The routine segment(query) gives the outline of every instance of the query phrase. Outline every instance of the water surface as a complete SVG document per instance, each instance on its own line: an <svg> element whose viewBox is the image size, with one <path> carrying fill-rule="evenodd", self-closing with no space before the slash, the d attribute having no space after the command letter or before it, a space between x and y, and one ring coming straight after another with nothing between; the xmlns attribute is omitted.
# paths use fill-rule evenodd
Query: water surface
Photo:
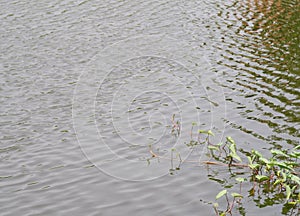
<svg viewBox="0 0 300 216"><path fill-rule="evenodd" d="M246 150L253 148L266 152L273 148L290 148L299 144L299 6L299 1L211 1L115 1L111 0L95 1L1 1L0 20L1 52L0 56L1 134L0 159L0 197L1 215L215 215L210 203L223 185L208 178L222 179L227 177L227 170L216 168L211 170L199 163L183 163L180 170L169 176L170 161L166 159L160 161L152 160L148 166L149 144L167 158L170 154L170 148L175 147L190 160L206 159L202 148L190 152L183 143L189 141L192 122L197 122L200 129L212 129L217 136L211 141L219 142L229 135L236 139L240 147ZM248 198L245 207L246 215L281 215L282 204L263 208ZM182 126L181 136L177 137L171 134L173 113Z"/></svg>

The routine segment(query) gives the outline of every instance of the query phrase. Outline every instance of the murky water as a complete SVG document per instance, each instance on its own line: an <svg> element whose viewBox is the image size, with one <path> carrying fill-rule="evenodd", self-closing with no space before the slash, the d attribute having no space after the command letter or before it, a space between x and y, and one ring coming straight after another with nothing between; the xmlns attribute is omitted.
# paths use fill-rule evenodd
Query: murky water
<svg viewBox="0 0 300 216"><path fill-rule="evenodd" d="M226 170L219 169L211 171L196 161L205 159L204 148L192 152L183 144L189 141L192 122L197 122L200 129L212 129L217 136L211 141L218 142L230 135L236 139L240 148L247 150L254 149L289 148L299 144L299 75L300 55L299 46L300 6L299 1L246 1L111 1L18 1L1 1L0 18L1 53L0 70L0 93L1 97L0 196L1 215L211 215L215 215L211 203L221 186L218 182L209 180L208 175L219 179L226 175ZM246 215L281 215L281 204L263 208L249 198L244 206ZM169 167L178 165L176 161L170 162L171 148L176 148L184 159L197 162L181 164L181 169L170 176ZM159 161L151 159L149 146L165 157ZM177 120L181 127L179 136L171 133Z"/></svg>

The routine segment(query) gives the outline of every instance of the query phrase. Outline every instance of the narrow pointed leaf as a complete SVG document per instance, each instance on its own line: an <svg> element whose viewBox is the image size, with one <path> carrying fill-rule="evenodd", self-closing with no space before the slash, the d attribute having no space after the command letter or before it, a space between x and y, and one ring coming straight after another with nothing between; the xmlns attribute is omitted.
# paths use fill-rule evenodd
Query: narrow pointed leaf
<svg viewBox="0 0 300 216"><path fill-rule="evenodd" d="M256 169L260 167L260 165L258 164L249 164L249 166L248 164L249 168L254 169Z"/></svg>
<svg viewBox="0 0 300 216"><path fill-rule="evenodd" d="M292 157L296 158L300 158L300 152L296 151L291 151L293 152L289 155Z"/></svg>
<svg viewBox="0 0 300 216"><path fill-rule="evenodd" d="M300 145L299 145L294 148L295 150L300 149Z"/></svg>
<svg viewBox="0 0 300 216"><path fill-rule="evenodd" d="M237 181L241 183L247 180L248 179L244 178L239 177L235 179Z"/></svg>
<svg viewBox="0 0 300 216"><path fill-rule="evenodd" d="M219 146L222 146L224 144L221 142L215 145Z"/></svg>
<svg viewBox="0 0 300 216"><path fill-rule="evenodd" d="M272 154L276 155L280 155L285 157L289 157L287 154L282 151L276 149L272 149L271 152Z"/></svg>
<svg viewBox="0 0 300 216"><path fill-rule="evenodd" d="M263 157L261 156L263 155L259 152L255 150L252 150L252 154L253 154L259 158Z"/></svg>
<svg viewBox="0 0 300 216"><path fill-rule="evenodd" d="M199 128L198 133L208 134L208 131L204 130L200 130Z"/></svg>
<svg viewBox="0 0 300 216"><path fill-rule="evenodd" d="M293 170L293 168L287 164L283 162L274 161L273 163L281 168L283 168L289 170Z"/></svg>
<svg viewBox="0 0 300 216"><path fill-rule="evenodd" d="M269 179L269 177L264 175L258 175L257 174L256 179L261 182Z"/></svg>
<svg viewBox="0 0 300 216"><path fill-rule="evenodd" d="M219 147L214 146L210 145L209 144L208 149L213 150L219 150Z"/></svg>
<svg viewBox="0 0 300 216"><path fill-rule="evenodd" d="M286 200L290 200L289 199L291 195L291 190L290 186L286 184L285 186L286 190Z"/></svg>
<svg viewBox="0 0 300 216"><path fill-rule="evenodd" d="M225 195L227 192L227 190L225 189L221 191L217 194L216 199L218 199Z"/></svg>
<svg viewBox="0 0 300 216"><path fill-rule="evenodd" d="M227 139L227 141L233 144L235 144L235 141L229 136L225 138Z"/></svg>
<svg viewBox="0 0 300 216"><path fill-rule="evenodd" d="M300 178L297 176L292 174L291 176L291 180L295 182L299 185L300 185ZM299 194L300 194L300 193L299 192Z"/></svg>
<svg viewBox="0 0 300 216"><path fill-rule="evenodd" d="M231 196L235 198L243 198L243 196L241 194L237 193L231 193Z"/></svg>
<svg viewBox="0 0 300 216"><path fill-rule="evenodd" d="M274 183L273 185L276 186L278 184L282 183L284 181L281 179L277 179Z"/></svg>
<svg viewBox="0 0 300 216"><path fill-rule="evenodd" d="M231 152L230 156L235 159L239 161L240 162L242 162L241 158L236 154L232 154Z"/></svg>
<svg viewBox="0 0 300 216"><path fill-rule="evenodd" d="M269 160L265 158L262 157L258 159L260 160L260 161L266 164L269 164Z"/></svg>
<svg viewBox="0 0 300 216"><path fill-rule="evenodd" d="M215 136L213 132L210 130L207 131L208 135Z"/></svg>
<svg viewBox="0 0 300 216"><path fill-rule="evenodd" d="M251 157L247 156L247 158L249 162L250 166L252 164L252 160Z"/></svg>
<svg viewBox="0 0 300 216"><path fill-rule="evenodd" d="M283 178L283 182L287 181L286 180L286 174L283 172L281 172Z"/></svg>
<svg viewBox="0 0 300 216"><path fill-rule="evenodd" d="M230 151L234 154L236 154L236 148L235 144L231 144L229 147Z"/></svg>

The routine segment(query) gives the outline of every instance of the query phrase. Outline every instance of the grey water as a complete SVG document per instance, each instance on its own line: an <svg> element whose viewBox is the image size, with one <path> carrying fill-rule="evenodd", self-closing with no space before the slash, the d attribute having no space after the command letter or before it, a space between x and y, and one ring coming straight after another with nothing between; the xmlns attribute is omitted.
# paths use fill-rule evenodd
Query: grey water
<svg viewBox="0 0 300 216"><path fill-rule="evenodd" d="M215 215L212 205L228 174L226 169L218 167L207 167L200 162L207 159L205 148L189 149L185 144L190 141L192 122L197 123L197 128L206 130L210 129L216 134L212 142L223 142L226 136L234 137L239 147L248 151L256 149L266 153L273 148L291 148L299 144L300 61L299 34L300 20L299 16L300 4L297 0L266 0L250 1L246 0L164 1L87 0L23 1L19 0L7 1L1 0L0 5L0 112L0 215L172 215ZM282 203L254 202L249 196L243 204L245 215L282 215ZM169 173L169 169L178 165L178 160L171 161L169 155L179 153L185 161L175 173ZM159 159L151 157L151 149L163 156ZM180 134L174 134L176 123L180 124ZM250 187L246 183L245 190Z"/></svg>

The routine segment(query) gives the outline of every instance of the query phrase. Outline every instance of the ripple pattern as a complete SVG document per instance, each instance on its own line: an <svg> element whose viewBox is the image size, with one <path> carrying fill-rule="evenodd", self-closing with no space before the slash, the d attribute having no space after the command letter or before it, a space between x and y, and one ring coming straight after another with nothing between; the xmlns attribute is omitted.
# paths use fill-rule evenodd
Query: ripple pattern
<svg viewBox="0 0 300 216"><path fill-rule="evenodd" d="M300 5L298 1L233 1L230 3L218 5L218 21L212 29L220 34L212 45L217 51L217 69L222 74L223 86L230 89L230 93L227 97L229 109L243 117L243 122L227 119L229 124L252 135L275 145L287 145L285 144L297 145L299 140L299 99L300 95L299 88L299 65L300 61L299 48L299 34L296 32L300 24L299 13ZM259 125L257 129L252 126ZM227 116L235 116L230 114Z"/></svg>
<svg viewBox="0 0 300 216"><path fill-rule="evenodd" d="M194 113L199 112L201 129L213 128L218 134L215 142L222 139L225 123L226 133L245 141L241 143L241 147L250 148L248 143L257 148L265 148L265 142L279 148L299 144L299 2L295 0L227 1L198 1L168 0L164 1L110 0L68 0L40 1L0 0L0 180L0 215L110 215L214 215L208 200L214 200L218 183L207 180L206 167L184 164L175 176L166 175L151 181L132 182L114 178L102 172L86 158L77 141L78 135L73 127L72 110L73 94L80 76L95 55L109 46L139 35L166 35L179 41L185 41L189 48L181 56L187 60L188 69L174 61L151 55L118 63L113 70L97 74L103 81L110 71L113 75L95 94L95 113L82 121L87 127L95 123L102 137L117 155L134 162L139 161L148 173L153 174L145 161L147 144L151 144L162 150L169 149L177 140L167 134L171 116L180 109L186 113L180 113L187 132L192 121L196 121ZM104 167L134 177L144 176L143 172L135 172L123 163L109 163L111 158L97 152L99 144L86 135L87 148L100 163L108 159ZM274 215L279 212L277 208L263 210L250 207L250 214ZM170 165L168 161L155 164L154 171L168 170ZM111 123L107 109L112 104L116 125ZM152 84L176 99L172 100L161 92L150 91ZM79 95L83 102L89 96L88 86ZM185 92L191 92L198 101L197 108L188 100L193 97ZM113 126L120 131L123 139L114 133ZM210 60L209 68L203 61L204 57ZM115 101L109 96L117 92ZM136 43L135 47L150 45ZM112 53L106 53L109 62ZM180 44L176 44L175 49L180 49ZM94 85L101 86L100 82Z"/></svg>

